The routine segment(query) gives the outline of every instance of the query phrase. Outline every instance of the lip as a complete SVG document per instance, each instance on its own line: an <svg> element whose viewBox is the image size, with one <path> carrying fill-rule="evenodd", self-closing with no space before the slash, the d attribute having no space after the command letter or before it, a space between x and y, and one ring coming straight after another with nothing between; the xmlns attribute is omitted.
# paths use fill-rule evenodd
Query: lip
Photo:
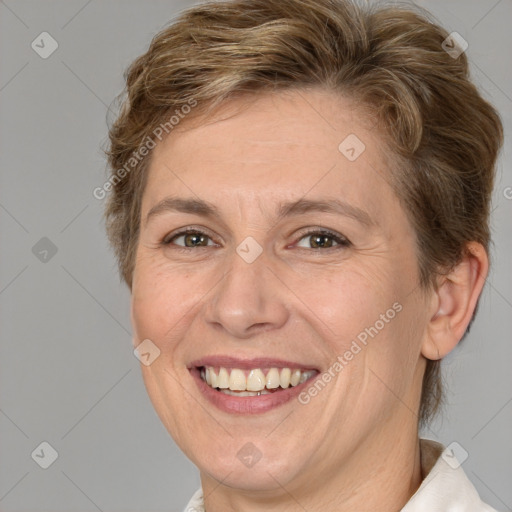
<svg viewBox="0 0 512 512"><path fill-rule="evenodd" d="M305 382L294 387L290 387L273 393L259 396L249 397L239 397L228 395L213 389L201 379L199 368L192 368L190 372L203 396L211 403L221 410L228 413L244 415L260 414L278 407L290 401L298 396L304 388L310 386L321 373L319 373Z"/></svg>
<svg viewBox="0 0 512 512"><path fill-rule="evenodd" d="M305 388L310 386L321 373L317 368L295 362L268 358L240 359L227 356L214 356L203 358L192 363L188 369L202 395L218 409L231 414L248 415L265 413L289 402L298 396ZM246 370L254 368L275 367L280 368L284 367L297 368L304 370L317 370L317 374L301 384L264 395L251 397L238 397L225 394L215 390L202 380L200 374L200 368L205 366L235 368Z"/></svg>
<svg viewBox="0 0 512 512"><path fill-rule="evenodd" d="M315 370L320 371L318 368L310 365L306 365L299 362L280 359L268 358L259 357L259 358L243 359L225 355L217 355L215 356L209 356L196 360L189 364L188 368L189 370L200 367L215 367L236 368L244 370L248 370L256 368L270 368L274 367L279 368L286 368L306 370Z"/></svg>

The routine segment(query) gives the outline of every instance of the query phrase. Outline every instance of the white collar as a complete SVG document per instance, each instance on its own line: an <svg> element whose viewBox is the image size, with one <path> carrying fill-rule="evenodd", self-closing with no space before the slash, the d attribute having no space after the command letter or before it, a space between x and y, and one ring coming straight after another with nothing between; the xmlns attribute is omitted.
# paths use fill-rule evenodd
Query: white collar
<svg viewBox="0 0 512 512"><path fill-rule="evenodd" d="M453 451L450 447L446 448L438 442L420 438L420 447L423 481L416 492L400 512L444 512L449 509L458 512L496 512L495 510L481 501L477 492L457 460Z"/></svg>
<svg viewBox="0 0 512 512"><path fill-rule="evenodd" d="M452 450L432 440L420 439L421 467L424 478L419 488L400 512L445 512L450 509L456 512L495 512L497 511L481 501L476 490L465 474L462 468L455 458ZM202 489L200 488L193 495L184 512L205 512Z"/></svg>

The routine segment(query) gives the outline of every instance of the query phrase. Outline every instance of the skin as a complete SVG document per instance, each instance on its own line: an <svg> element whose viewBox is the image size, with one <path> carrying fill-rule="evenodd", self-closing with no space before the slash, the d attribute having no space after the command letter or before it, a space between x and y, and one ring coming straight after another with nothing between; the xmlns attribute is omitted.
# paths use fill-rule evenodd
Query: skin
<svg viewBox="0 0 512 512"><path fill-rule="evenodd" d="M403 507L421 483L417 415L426 358L438 359L452 350L462 336L473 311L487 271L487 258L482 246L472 243L467 257L450 273L438 280L438 290L420 289L415 232L387 180L393 163L380 135L353 101L323 90L314 89L261 95L229 101L214 117L184 121L154 149L142 203L141 226L132 289L132 318L135 345L149 338L162 352L150 366L141 366L147 391L160 418L179 446L199 469L208 512L272 510L289 511L395 511ZM272 357L296 361L327 371L364 329L374 325L397 302L403 309L306 405L295 400L263 414L235 415L217 409L201 395L186 366L203 356L224 354L241 358ZM370 226L344 215L315 211L279 220L274 213L279 202L305 198L313 200L337 198L365 211L371 220ZM221 219L208 218L195 214L167 211L146 219L149 210L170 195L210 201L220 209ZM174 246L161 243L189 225L208 235L203 246L184 248L184 237L173 238ZM367 148L351 163L337 148L349 134L356 134ZM264 252L252 263L245 262L235 249L249 235L259 243ZM338 245L329 237L327 247L314 248L314 232L322 227L349 239L350 245ZM242 464L236 453L249 441L261 452L261 459L250 468Z"/></svg>

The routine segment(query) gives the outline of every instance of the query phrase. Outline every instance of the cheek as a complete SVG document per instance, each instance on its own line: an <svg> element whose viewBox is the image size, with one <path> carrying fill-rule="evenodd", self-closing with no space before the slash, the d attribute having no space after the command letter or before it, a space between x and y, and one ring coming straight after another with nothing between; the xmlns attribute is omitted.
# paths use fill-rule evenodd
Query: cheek
<svg viewBox="0 0 512 512"><path fill-rule="evenodd" d="M404 403L411 403L412 408L416 397L413 392L414 383L418 367L421 361L420 357L421 347L425 325L425 319L421 302L414 294L401 297L399 302L400 310L384 327L377 335L370 340L368 344L366 364L372 376L373 387L389 398L393 402L399 396ZM381 325L374 324L377 328Z"/></svg>
<svg viewBox="0 0 512 512"><path fill-rule="evenodd" d="M369 264L331 272L329 276L317 276L316 286L297 285L297 291L307 304L311 304L317 318L314 322L328 327L323 330L332 361L343 355L344 373L351 382L356 384L360 392L370 386L370 394L380 391L387 394L386 385L402 395L404 385L410 383L418 360L424 324L423 307L417 292L410 294L415 285L414 275L403 274L397 265L374 258Z"/></svg>
<svg viewBox="0 0 512 512"><path fill-rule="evenodd" d="M147 338L159 344L170 335L172 337L172 328L180 329L180 318L184 316L186 309L190 309L190 304L183 292L187 289L188 278L178 273L172 280L169 275L162 272L157 267L149 265L141 265L137 268L132 289L131 310L132 324L137 338L141 340Z"/></svg>
<svg viewBox="0 0 512 512"><path fill-rule="evenodd" d="M205 303L211 296L208 292L212 290L219 278L216 272L202 269L195 272L174 267L166 261L162 263L145 259L141 265L137 267L132 290L131 311L134 334L139 342L147 338L154 342L159 348L165 362L170 365L179 361L186 347L184 342L187 338L187 331Z"/></svg>
<svg viewBox="0 0 512 512"><path fill-rule="evenodd" d="M388 323L383 322L381 315L387 320L395 316L396 312L393 308L393 304L399 299L399 292L394 287L390 276L381 268L379 272L370 267L364 268L348 265L347 268L339 268L310 274L306 279L297 279L292 285L295 292L305 305L311 309L311 317L313 322L324 327L325 335L338 355L349 348L353 340L360 340L364 345L364 341L371 338L376 330L380 333L388 328Z"/></svg>
<svg viewBox="0 0 512 512"><path fill-rule="evenodd" d="M146 389L154 407L161 420L174 437L179 439L179 423L174 411L179 410L182 405L177 373L185 371L182 367L178 368L180 360L180 341L185 337L187 318L187 312L192 311L191 302L184 293L189 287L189 281L186 275L177 272L175 276L165 275L157 265L144 264L137 267L132 289L131 310L132 325L134 330L135 344L149 338L160 350L160 355L148 366L140 365Z"/></svg>

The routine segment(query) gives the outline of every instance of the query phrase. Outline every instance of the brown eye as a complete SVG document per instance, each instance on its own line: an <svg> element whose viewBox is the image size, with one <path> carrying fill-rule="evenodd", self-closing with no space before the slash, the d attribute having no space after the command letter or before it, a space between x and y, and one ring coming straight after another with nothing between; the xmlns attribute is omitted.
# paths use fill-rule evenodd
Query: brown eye
<svg viewBox="0 0 512 512"><path fill-rule="evenodd" d="M203 247L214 244L208 244L209 236L199 231L191 231L183 231L178 233L174 235L170 238L166 238L163 242L166 246L171 244L186 248Z"/></svg>
<svg viewBox="0 0 512 512"><path fill-rule="evenodd" d="M339 246L346 247L350 245L350 242L345 238L337 234L327 231L310 231L302 236L300 240L306 240L306 246L298 244L298 246L308 248L316 249L320 249L324 248L326 249L335 248Z"/></svg>
<svg viewBox="0 0 512 512"><path fill-rule="evenodd" d="M310 242L314 248L323 247L332 247L333 245L333 239L329 235L325 235L321 234L323 235L314 235L310 236Z"/></svg>

